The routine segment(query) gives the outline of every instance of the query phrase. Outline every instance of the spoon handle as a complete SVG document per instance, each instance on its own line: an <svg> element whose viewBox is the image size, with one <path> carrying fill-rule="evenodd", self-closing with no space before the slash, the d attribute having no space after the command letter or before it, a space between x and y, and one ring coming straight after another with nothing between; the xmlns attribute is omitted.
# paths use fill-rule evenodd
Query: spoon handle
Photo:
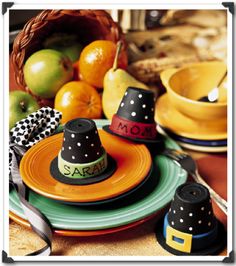
<svg viewBox="0 0 236 266"><path fill-rule="evenodd" d="M224 80L227 75L227 71L226 71L218 83L217 88L219 88L222 84Z"/></svg>

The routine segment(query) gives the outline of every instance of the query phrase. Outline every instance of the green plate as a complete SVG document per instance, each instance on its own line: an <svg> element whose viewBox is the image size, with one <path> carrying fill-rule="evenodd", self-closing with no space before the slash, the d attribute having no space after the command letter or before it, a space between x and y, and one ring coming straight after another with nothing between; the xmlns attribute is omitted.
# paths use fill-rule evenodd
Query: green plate
<svg viewBox="0 0 236 266"><path fill-rule="evenodd" d="M111 228L129 224L149 216L160 210L171 201L174 195L176 188L187 180L187 173L179 167L172 161L164 156L158 155L153 159L154 171L154 178L158 179L157 185L153 188L152 192L140 199L133 200L131 204L111 208L99 208L81 207L63 204L41 196L31 191L29 194L29 202L40 210L45 214L55 229L76 230L98 230ZM10 193L10 211L24 219L26 218L22 209L16 192L13 189ZM179 147L175 142L167 138L165 140L165 145L170 148L179 149ZM98 120L97 124L98 128L109 122L102 121L101 124Z"/></svg>

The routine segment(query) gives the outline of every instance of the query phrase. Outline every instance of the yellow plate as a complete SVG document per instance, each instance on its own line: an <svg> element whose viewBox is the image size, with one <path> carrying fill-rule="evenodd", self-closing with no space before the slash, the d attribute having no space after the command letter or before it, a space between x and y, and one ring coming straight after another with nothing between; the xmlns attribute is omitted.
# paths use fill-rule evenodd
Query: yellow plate
<svg viewBox="0 0 236 266"><path fill-rule="evenodd" d="M160 97L156 104L155 118L156 122L164 128L166 128L172 131L177 135L189 138L203 140L216 140L227 139L227 119L214 121L201 121L193 120L185 116L176 110L170 103L167 93Z"/></svg>

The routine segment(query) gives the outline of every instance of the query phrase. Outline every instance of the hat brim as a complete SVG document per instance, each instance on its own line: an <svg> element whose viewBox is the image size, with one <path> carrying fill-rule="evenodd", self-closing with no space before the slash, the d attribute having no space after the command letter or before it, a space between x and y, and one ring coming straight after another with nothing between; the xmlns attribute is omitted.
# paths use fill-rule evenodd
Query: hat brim
<svg viewBox="0 0 236 266"><path fill-rule="evenodd" d="M164 218L160 219L162 220L159 220L156 226L155 230L156 238L159 244L166 250L171 253L175 255L184 256L191 256L210 255L217 255L225 248L227 241L227 236L226 232L222 223L218 220L218 233L217 238L212 245L205 249L201 250L197 250L190 253L182 252L174 249L166 244L166 240L163 234L163 230Z"/></svg>
<svg viewBox="0 0 236 266"><path fill-rule="evenodd" d="M114 172L116 171L117 167L116 161L108 154L107 153L108 165L108 166L104 172L97 176L85 178L70 178L65 176L59 171L58 164L58 157L54 158L51 163L50 166L50 172L53 178L60 182L71 185L87 185L97 183L102 181L108 178L113 175Z"/></svg>
<svg viewBox="0 0 236 266"><path fill-rule="evenodd" d="M153 191L158 182L158 180L154 174L153 165L152 166L148 174L142 182L132 189L122 194L115 197L104 200L101 200L93 202L71 202L59 201L67 204L77 206L93 207L106 208L113 208L115 202L116 206L116 207L120 207L129 205L137 201L138 200L142 199L147 195Z"/></svg>
<svg viewBox="0 0 236 266"><path fill-rule="evenodd" d="M156 138L152 140L151 139L147 139L133 138L125 136L120 135L112 131L109 127L109 125L106 125L101 128L108 133L110 133L111 134L122 138L125 139L138 143L147 144L161 144L163 142L161 138L160 139L160 134L158 134Z"/></svg>

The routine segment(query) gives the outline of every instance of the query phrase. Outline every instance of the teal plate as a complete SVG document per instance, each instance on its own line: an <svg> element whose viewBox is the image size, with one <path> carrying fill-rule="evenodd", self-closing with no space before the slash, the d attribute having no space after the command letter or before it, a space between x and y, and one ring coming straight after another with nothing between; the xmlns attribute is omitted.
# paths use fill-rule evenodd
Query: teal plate
<svg viewBox="0 0 236 266"><path fill-rule="evenodd" d="M153 178L158 180L157 184L149 194L140 199L133 200L131 204L121 206L117 206L114 202L114 207L104 208L96 208L73 206L57 202L39 195L31 191L29 193L29 202L45 214L55 229L74 230L98 230L111 228L129 224L147 217L159 211L171 201L174 195L176 188L187 180L187 173L179 167L171 160L162 155L158 155L153 160ZM24 219L26 218L22 209L16 192L13 189L10 193L10 198L9 207L11 212ZM175 142L170 139L166 138L165 143L166 147L170 148L179 149L179 147ZM97 127L101 127L99 121ZM102 125L106 123L103 120Z"/></svg>
<svg viewBox="0 0 236 266"><path fill-rule="evenodd" d="M187 177L186 172L182 170L170 160L162 156L157 156L154 160L154 167L157 167L159 175L155 177L158 178L158 184L151 193L142 199L135 202L127 206L111 209L88 208L62 204L46 198L30 191L29 199L30 203L36 207L44 213L52 224L53 228L72 230L97 230L121 226L137 221L154 213L161 209L170 202L174 195L175 190L178 186L186 181ZM24 219L26 219L22 209L16 192L12 190L10 194L10 211ZM172 144L167 147L173 148Z"/></svg>

